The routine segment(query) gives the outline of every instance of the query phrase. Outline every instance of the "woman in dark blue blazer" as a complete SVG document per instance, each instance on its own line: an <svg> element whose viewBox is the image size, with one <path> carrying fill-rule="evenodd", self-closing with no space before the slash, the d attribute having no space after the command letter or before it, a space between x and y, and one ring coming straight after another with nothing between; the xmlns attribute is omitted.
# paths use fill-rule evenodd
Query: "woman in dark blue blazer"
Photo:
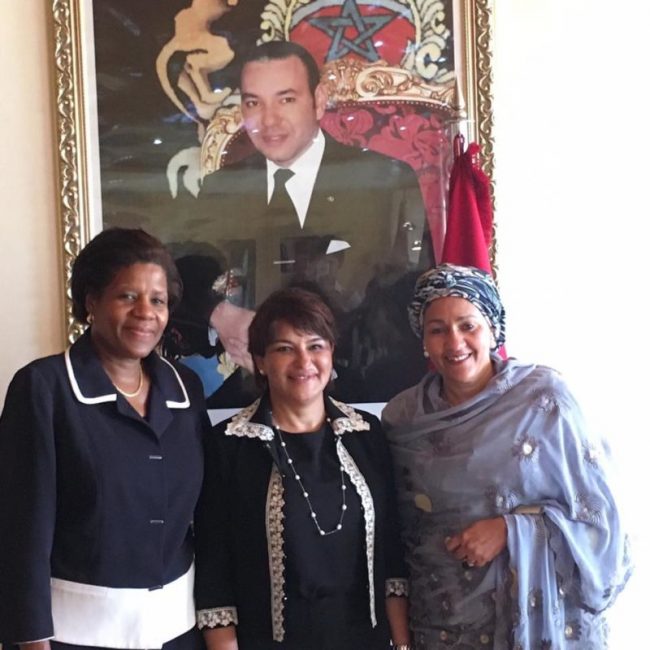
<svg viewBox="0 0 650 650"><path fill-rule="evenodd" d="M193 543L191 525L202 478L203 463L201 441L206 422L201 385L192 372L164 361L155 351L168 319L169 311L180 299L181 286L171 257L158 240L139 230L112 229L102 232L80 252L71 274L74 318L90 327L65 353L34 361L19 371L9 386L0 427L0 642L28 644L35 650L75 647L194 649L202 642L195 628L193 597Z"/></svg>

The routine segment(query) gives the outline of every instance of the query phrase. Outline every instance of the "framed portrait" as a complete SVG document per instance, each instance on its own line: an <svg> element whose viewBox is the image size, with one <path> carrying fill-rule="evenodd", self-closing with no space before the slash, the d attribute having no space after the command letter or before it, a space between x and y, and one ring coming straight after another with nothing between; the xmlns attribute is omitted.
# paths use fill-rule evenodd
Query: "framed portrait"
<svg viewBox="0 0 650 650"><path fill-rule="evenodd" d="M335 393L343 400L358 404L379 404L418 380L425 368L420 345L409 330L406 310L415 277L439 258L445 235L446 197L456 135L481 145L483 169L490 176L493 152L491 105L491 0L92 0L53 0L61 230L66 288L76 254L95 234L107 227L140 227L159 237L172 251L184 281L184 302L171 319L163 351L199 372L210 408L241 407L256 392L245 352L231 347L217 320L217 307L224 303L250 315L274 289L295 285L319 293L336 315L340 339L335 352ZM292 169L285 186L295 209L284 226L268 215L275 196L274 169L315 165L310 182ZM301 108L289 62L297 61L313 102ZM302 56L278 46L287 43L307 53L318 69L314 84ZM65 309L68 338L73 341L83 327L72 320L69 298ZM309 150L300 147L301 129L311 129L315 120L317 136L309 130ZM266 98L285 93L280 109L266 108Z"/></svg>

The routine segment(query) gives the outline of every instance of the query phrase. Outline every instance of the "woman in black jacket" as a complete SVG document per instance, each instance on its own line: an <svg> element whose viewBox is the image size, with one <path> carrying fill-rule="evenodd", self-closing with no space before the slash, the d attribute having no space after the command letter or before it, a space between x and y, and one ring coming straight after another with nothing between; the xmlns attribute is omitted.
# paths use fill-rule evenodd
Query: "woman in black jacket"
<svg viewBox="0 0 650 650"><path fill-rule="evenodd" d="M325 391L331 379L335 329L333 313L316 295L295 287L274 293L261 305L249 330L249 346L258 379L267 386L263 397L216 427L207 439L205 483L196 516L197 558L196 595L199 627L203 628L209 650L268 650L276 647L288 650L388 649L391 638L398 647L407 648L406 583L398 535L390 456L378 419L328 397Z"/></svg>

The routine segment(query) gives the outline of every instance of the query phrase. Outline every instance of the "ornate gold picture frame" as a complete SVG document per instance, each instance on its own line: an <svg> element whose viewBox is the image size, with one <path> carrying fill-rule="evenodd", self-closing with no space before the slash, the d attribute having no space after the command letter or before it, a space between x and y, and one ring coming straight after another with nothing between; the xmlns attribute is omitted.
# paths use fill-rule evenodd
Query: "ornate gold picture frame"
<svg viewBox="0 0 650 650"><path fill-rule="evenodd" d="M439 53L441 41L452 42L453 66L442 85L438 87L401 63L396 66L378 64L375 71L366 69L352 70L329 66L330 92L340 101L366 101L400 95L403 101L438 102L449 114L469 141L475 141L481 146L483 169L491 176L493 159L491 72L491 32L492 0L393 0L392 5L400 3L420 22L416 27L420 45L430 47ZM53 0L53 17L55 56L58 169L60 198L59 211L64 278L67 296L71 265L81 247L103 227L102 211L99 131L97 121L97 94L96 45L93 26L93 9L106 10L136 32L141 26L128 24L129 15L119 16L119 3L113 7L111 0ZM203 170L218 166L225 144L237 129L237 108L233 107L215 116L207 130L202 149ZM288 36L289 19L309 4L309 0L268 0L259 18L261 39L279 39ZM78 330L73 321L68 297L65 308L66 332L71 341L77 336ZM236 0L224 0L225 5L233 5L233 11L244 10L244 5ZM177 0L179 9L200 4L195 0ZM163 44L167 34L150 34ZM361 75L373 83L358 83ZM151 2L153 12L158 10L159 2ZM432 58L419 58L426 63L435 63ZM358 89L366 87L365 96L360 96ZM445 29L451 24L451 34L444 35ZM168 24L168 33L173 31L173 25ZM122 56L128 58L129 52L122 52Z"/></svg>
<svg viewBox="0 0 650 650"><path fill-rule="evenodd" d="M223 293L234 306L251 314L271 290L296 284L318 292L336 312L340 334L335 363L337 396L349 402L378 405L416 380L425 368L404 312L415 276L436 261L461 258L484 266L485 248L471 249L475 224L463 208L447 224L450 171L459 152L459 137L478 143L488 179L493 167L490 55L491 5L485 0L169 0L162 5L156 0L63 0L54 2L62 245L66 290L75 256L88 240L105 227L141 227L162 239L176 258L185 288L183 301L171 320L163 342L164 353L194 368L201 378L210 409L243 406L254 393L248 362L222 336L212 300ZM312 98L327 97L318 110L320 131L324 146L305 210L276 243L279 222L269 216L263 177L258 175L264 160L264 139L254 139L242 119L239 64L257 44L290 42L314 59ZM67 338L73 341L82 329L72 321L69 297L65 306ZM484 230L492 217L480 217L494 268L494 241ZM288 112L301 128L311 119L306 113ZM295 132L296 123L287 122L273 139ZM490 203L489 187L482 188L482 201Z"/></svg>

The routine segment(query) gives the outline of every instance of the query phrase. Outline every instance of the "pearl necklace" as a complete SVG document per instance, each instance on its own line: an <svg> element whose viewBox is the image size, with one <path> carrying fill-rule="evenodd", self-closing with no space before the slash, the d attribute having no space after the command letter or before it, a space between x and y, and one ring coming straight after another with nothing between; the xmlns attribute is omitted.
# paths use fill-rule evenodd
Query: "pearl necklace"
<svg viewBox="0 0 650 650"><path fill-rule="evenodd" d="M306 502L313 522L318 532L322 536L327 536L335 533L341 530L345 513L347 509L346 500L346 490L344 469L342 465L339 465L341 480L341 510L339 519L337 525L332 529L328 531L324 530L319 524L317 515L313 508L308 492L305 487L300 476L295 468L295 464L288 451L286 443L283 438L280 429L274 421L273 426L279 438L281 448L283 449L288 464L292 471L294 477ZM327 423L331 426L331 420L327 417Z"/></svg>
<svg viewBox="0 0 650 650"><path fill-rule="evenodd" d="M141 364L138 371L140 371L139 378L139 383L137 389L133 392L127 392L123 390L114 382L113 382L116 389L120 394L127 398L131 398L135 397L139 394L142 389L144 381L144 375Z"/></svg>

